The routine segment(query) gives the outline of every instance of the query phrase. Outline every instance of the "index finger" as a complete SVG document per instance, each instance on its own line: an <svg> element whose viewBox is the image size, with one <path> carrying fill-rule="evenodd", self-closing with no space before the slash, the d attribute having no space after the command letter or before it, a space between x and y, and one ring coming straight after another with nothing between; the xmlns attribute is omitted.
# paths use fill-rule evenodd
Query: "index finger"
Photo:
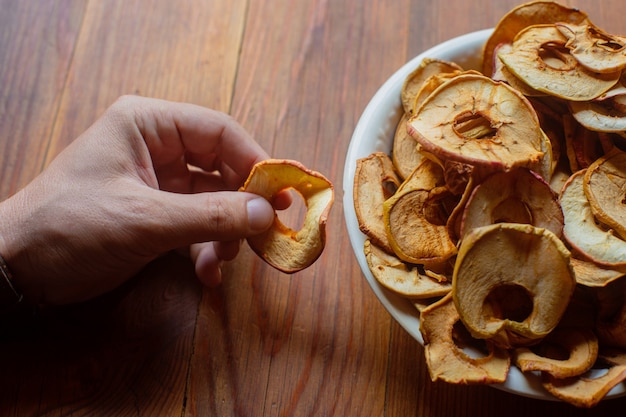
<svg viewBox="0 0 626 417"><path fill-rule="evenodd" d="M200 106L187 103L180 103L137 97L128 97L129 104L134 110L136 124L147 146L156 169L165 166L179 165L179 169L185 169L188 162L208 171L218 170L223 171L225 164L243 182L254 164L270 157L240 124L227 114Z"/></svg>

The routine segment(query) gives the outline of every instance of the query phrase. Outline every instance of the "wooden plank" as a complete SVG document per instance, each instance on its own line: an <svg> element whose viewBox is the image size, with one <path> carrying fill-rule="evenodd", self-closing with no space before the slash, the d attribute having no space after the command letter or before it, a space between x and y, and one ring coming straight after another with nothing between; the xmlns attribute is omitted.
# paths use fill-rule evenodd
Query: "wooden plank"
<svg viewBox="0 0 626 417"><path fill-rule="evenodd" d="M134 94L177 101L190 102L227 112L230 107L246 4L245 0L229 1L196 1L174 2L165 0L89 1L74 61L71 67L66 90L60 108L58 121L54 129L48 162L72 140L85 130L117 97L126 94Z"/></svg>
<svg viewBox="0 0 626 417"><path fill-rule="evenodd" d="M70 62L84 13L85 2L79 0L39 1L0 0L0 68L0 199L4 199L22 187L40 172L52 130Z"/></svg>
<svg viewBox="0 0 626 417"><path fill-rule="evenodd" d="M125 287L102 299L72 308L47 311L43 320L44 329L22 337L18 335L6 346L0 367L3 371L1 386L9 395L1 397L0 411L12 410L15 415L28 414L68 415L73 413L106 415L127 414L132 409L146 415L181 415L184 409L189 360L192 354L196 317L201 291L189 261L172 256L157 261ZM206 1L172 2L168 0L85 2L84 17L68 75L60 77L65 85L54 128L50 119L48 135L51 139L48 153L41 152L37 167L41 168L44 155L48 162L84 130L121 94L136 94L195 103L227 112L231 102L246 5L244 1ZM49 34L43 30L36 41L45 44ZM26 33L30 28L27 20L17 26ZM18 98L24 96L23 91L17 91Z"/></svg>
<svg viewBox="0 0 626 417"><path fill-rule="evenodd" d="M196 314L201 292L192 268L186 259L173 255L158 260L151 264L132 281L111 293L86 303L62 307L47 307L33 317L18 319L2 327L0 365L0 388L4 394L0 398L1 415L38 415L55 416L78 415L129 415L131 410L142 415L181 415L184 408L185 385L192 348Z"/></svg>
<svg viewBox="0 0 626 417"><path fill-rule="evenodd" d="M359 273L343 224L341 183L344 157L353 128L367 102L387 76L406 59L406 27L409 23L403 11L410 1L382 0L363 2L357 0L294 2L283 0L272 2L251 1L236 87L232 115L243 123L273 156L296 159L328 176L335 184L337 198L328 223L328 240L325 252L313 267L293 276L285 276L260 263L245 247L239 258L229 265L222 288L207 293L203 301L196 338L197 346L190 377L190 391L196 396L188 401L190 415L382 415L384 411L387 356L389 352L389 318ZM398 32L385 31L389 21L397 21ZM298 214L285 214L286 219L292 219Z"/></svg>

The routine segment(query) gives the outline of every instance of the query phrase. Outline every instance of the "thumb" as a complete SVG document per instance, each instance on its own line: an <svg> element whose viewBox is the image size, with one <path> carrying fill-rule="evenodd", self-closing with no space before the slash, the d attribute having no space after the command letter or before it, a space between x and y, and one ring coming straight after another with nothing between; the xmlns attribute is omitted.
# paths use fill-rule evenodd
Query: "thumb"
<svg viewBox="0 0 626 417"><path fill-rule="evenodd" d="M274 209L268 201L257 195L245 192L229 191L213 192L193 194L159 193L166 194L159 197L160 207L166 211L164 223L161 227L169 236L171 249L200 242L217 241L230 241L242 239L264 232L271 226L275 217Z"/></svg>

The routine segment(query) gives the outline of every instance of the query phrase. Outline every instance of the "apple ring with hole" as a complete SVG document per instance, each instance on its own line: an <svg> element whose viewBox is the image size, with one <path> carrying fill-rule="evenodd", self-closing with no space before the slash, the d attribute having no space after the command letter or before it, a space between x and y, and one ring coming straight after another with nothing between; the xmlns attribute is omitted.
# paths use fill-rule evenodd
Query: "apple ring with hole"
<svg viewBox="0 0 626 417"><path fill-rule="evenodd" d="M250 192L262 196L271 202L277 194L284 190L293 189L301 195L306 205L306 212L301 229L296 231L286 226L275 216L273 224L266 232L247 238L248 244L255 253L273 267L285 273L295 273L312 265L319 257L323 251L326 237L325 228L328 216L334 200L334 188L331 182L321 174L308 169L298 161L283 159L269 159L259 162L254 166L240 191Z"/></svg>

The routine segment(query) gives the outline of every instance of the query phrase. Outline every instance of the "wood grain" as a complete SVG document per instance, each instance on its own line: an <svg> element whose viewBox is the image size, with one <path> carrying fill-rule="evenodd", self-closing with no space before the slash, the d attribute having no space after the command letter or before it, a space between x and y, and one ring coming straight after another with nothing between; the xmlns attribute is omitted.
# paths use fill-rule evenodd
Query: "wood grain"
<svg viewBox="0 0 626 417"><path fill-rule="evenodd" d="M85 11L82 31L77 43L74 58L67 76L67 81L47 158L48 162L72 140L93 123L97 117L121 95L134 94L176 101L185 101L227 112L230 108L245 15L246 2L242 0L230 1L193 1L175 2L163 0L89 1Z"/></svg>
<svg viewBox="0 0 626 417"><path fill-rule="evenodd" d="M55 120L75 45L81 26L85 2L78 0L45 1L35 7L33 3L16 0L5 0L0 3L1 8L0 17L0 138L0 162L2 177L0 184L0 198L6 198L29 182L41 169Z"/></svg>
<svg viewBox="0 0 626 417"><path fill-rule="evenodd" d="M328 176L335 185L336 201L328 222L327 250L313 267L290 277L273 270L243 245L239 257L225 266L223 286L203 290L196 281L189 260L174 254L158 259L123 287L88 304L46 309L7 325L0 340L0 415L30 416L105 415L244 416L516 416L562 414L577 416L618 415L626 406L626 398L608 401L591 410L580 410L559 402L531 400L488 387L431 383L421 346L389 316L366 283L353 256L343 220L343 163L353 129L369 100L386 79L407 60L435 44L467 32L494 26L502 15L520 2L511 0L449 0L445 2L418 0L273 0L108 0L0 0L0 196L7 197L28 182L122 94L134 94L195 103L230 113L275 157L296 159ZM564 2L588 12L592 21L612 33L626 33L619 0L584 0ZM297 223L303 209L301 205L280 214L286 223Z"/></svg>

